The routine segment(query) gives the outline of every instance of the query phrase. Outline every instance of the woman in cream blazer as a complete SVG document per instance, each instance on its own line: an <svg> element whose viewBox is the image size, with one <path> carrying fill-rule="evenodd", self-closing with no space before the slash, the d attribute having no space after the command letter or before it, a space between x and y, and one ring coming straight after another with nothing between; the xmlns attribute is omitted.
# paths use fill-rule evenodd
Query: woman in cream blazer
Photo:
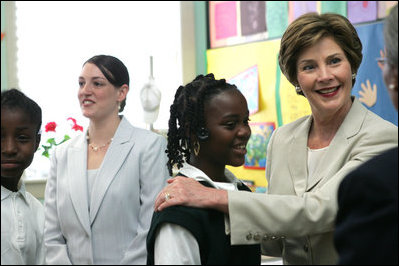
<svg viewBox="0 0 399 266"><path fill-rule="evenodd" d="M308 159L307 142L309 129L312 123L312 116L303 118L279 128L273 134L268 146L266 175L268 182L268 192L266 196L258 193L241 193L229 192L228 197L232 244L248 244L261 243L264 255L283 257L284 264L335 264L338 260L338 255L335 249L333 240L336 214L338 209L337 198L337 191L340 183L347 174L363 163L386 150L396 146L398 142L398 131L396 126L382 119L367 109L355 98L353 102L350 110L340 128L326 151L313 175L309 177L307 163Z"/></svg>
<svg viewBox="0 0 399 266"><path fill-rule="evenodd" d="M109 56L99 56L85 63L80 79L79 97L83 114L91 119L87 134L90 140L84 135L72 139L59 146L51 156L51 169L45 192L45 232L46 264L146 264L146 238L152 217L154 201L157 194L166 183L168 175L165 138L150 131L133 127L125 117L117 115L119 102L113 100L113 96L120 100L125 99L126 94L119 98L120 92L128 87L111 85L99 66L103 67L112 74L116 59ZM115 121L117 126L109 144L93 148L92 136L96 133L107 132L112 126L96 128L97 117L101 116L107 119L108 109L112 109L112 121ZM96 173L90 180L90 158L97 159L102 151L104 156L95 168Z"/></svg>

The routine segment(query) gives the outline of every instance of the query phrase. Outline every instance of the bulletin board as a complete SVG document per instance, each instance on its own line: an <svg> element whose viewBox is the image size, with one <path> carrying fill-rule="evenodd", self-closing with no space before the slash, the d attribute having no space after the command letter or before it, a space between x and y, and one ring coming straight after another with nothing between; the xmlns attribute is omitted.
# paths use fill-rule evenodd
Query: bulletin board
<svg viewBox="0 0 399 266"><path fill-rule="evenodd" d="M309 12L326 13L328 12L337 13L347 17L353 24L371 22L384 18L387 14L390 8L398 2L396 1L209 1L209 17L210 47L213 48L223 47L257 41L261 41L269 39L281 37L288 25L290 23L301 15Z"/></svg>

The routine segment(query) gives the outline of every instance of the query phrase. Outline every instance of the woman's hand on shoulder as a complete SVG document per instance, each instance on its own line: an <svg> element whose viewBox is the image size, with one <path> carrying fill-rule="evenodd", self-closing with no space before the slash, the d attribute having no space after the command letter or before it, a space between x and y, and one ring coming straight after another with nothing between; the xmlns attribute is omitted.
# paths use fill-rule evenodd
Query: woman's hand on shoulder
<svg viewBox="0 0 399 266"><path fill-rule="evenodd" d="M166 208L171 206L178 205L182 205L187 206L204 208L205 207L216 209L220 202L216 201L215 203L215 195L221 193L221 197L226 197L226 211L227 209L227 192L222 190L218 190L214 188L211 188L204 186L194 179L180 176L175 176L177 177L172 178L167 181L169 183L158 195L155 202L155 211L161 211Z"/></svg>

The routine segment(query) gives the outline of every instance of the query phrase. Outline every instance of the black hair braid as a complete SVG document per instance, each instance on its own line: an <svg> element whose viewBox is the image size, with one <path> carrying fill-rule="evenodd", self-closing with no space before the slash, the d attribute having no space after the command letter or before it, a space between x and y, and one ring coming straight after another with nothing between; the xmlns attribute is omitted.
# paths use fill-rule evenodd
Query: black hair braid
<svg viewBox="0 0 399 266"><path fill-rule="evenodd" d="M183 145L180 145L181 135L181 128L176 127L180 116L179 111L177 107L181 105L181 93L184 88L185 87L181 86L177 90L174 101L170 108L170 118L168 123L169 127L168 134L167 133L168 139L167 148L166 152L169 159L168 160L167 164L170 175L172 175L172 169L174 164L176 164L179 169L184 161L182 157L183 148L182 150Z"/></svg>
<svg viewBox="0 0 399 266"><path fill-rule="evenodd" d="M167 165L171 176L173 166L176 165L178 169L182 167L184 162L189 162L192 148L192 141L191 136L196 134L201 127L206 127L204 116L204 104L213 97L226 90L233 89L237 89L236 86L226 83L225 79L217 80L215 79L212 73L205 76L203 75L199 75L191 82L184 86L179 87L175 95L174 101L170 108L170 113L167 150L168 160Z"/></svg>

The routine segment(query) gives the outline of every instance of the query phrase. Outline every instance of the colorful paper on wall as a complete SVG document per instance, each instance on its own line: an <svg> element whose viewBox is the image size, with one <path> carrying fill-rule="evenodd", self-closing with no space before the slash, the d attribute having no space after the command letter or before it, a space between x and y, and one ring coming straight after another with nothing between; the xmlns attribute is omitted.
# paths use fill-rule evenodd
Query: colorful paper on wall
<svg viewBox="0 0 399 266"><path fill-rule="evenodd" d="M348 8L347 13L348 11L347 17L352 24L360 23L364 22L373 21L377 19L377 2L375 1L348 1Z"/></svg>
<svg viewBox="0 0 399 266"><path fill-rule="evenodd" d="M294 121L300 118L311 114L310 106L308 102L305 97L297 94L293 85L287 80L283 74L280 75L280 84L279 91L275 94L279 93L282 118L283 125ZM280 71L280 69L277 70Z"/></svg>
<svg viewBox="0 0 399 266"><path fill-rule="evenodd" d="M266 156L267 146L269 142L271 136L275 128L275 124L272 122L259 122L255 123L249 123L252 133L247 145L247 153L245 157L245 161L244 168L261 169L265 169L266 165Z"/></svg>
<svg viewBox="0 0 399 266"><path fill-rule="evenodd" d="M267 31L266 30L266 23L265 14L266 16L265 7L265 1L240 1L241 26L241 35L245 36L263 32Z"/></svg>
<svg viewBox="0 0 399 266"><path fill-rule="evenodd" d="M306 13L313 12L318 12L317 7L317 1L289 1L289 21L290 23L300 16Z"/></svg>
<svg viewBox="0 0 399 266"><path fill-rule="evenodd" d="M215 21L216 39L222 39L230 37L237 35L237 30L236 25L237 19L236 6L236 2L225 2L221 3L215 3Z"/></svg>
<svg viewBox="0 0 399 266"><path fill-rule="evenodd" d="M237 1L210 1L209 3L210 37L211 47L216 47L226 45L226 40L229 38L236 37L238 33L237 28Z"/></svg>
<svg viewBox="0 0 399 266"><path fill-rule="evenodd" d="M281 37L283 34L288 25L288 1L266 1L266 20L267 24L268 38L270 38Z"/></svg>
<svg viewBox="0 0 399 266"><path fill-rule="evenodd" d="M336 13L346 17L347 15L347 1L321 1L321 13Z"/></svg>
<svg viewBox="0 0 399 266"><path fill-rule="evenodd" d="M256 65L239 74L228 81L228 82L237 86L237 87L245 97L247 101L248 106L250 115L251 115L257 112L259 108L259 91L258 84L259 86L258 73L258 68Z"/></svg>

